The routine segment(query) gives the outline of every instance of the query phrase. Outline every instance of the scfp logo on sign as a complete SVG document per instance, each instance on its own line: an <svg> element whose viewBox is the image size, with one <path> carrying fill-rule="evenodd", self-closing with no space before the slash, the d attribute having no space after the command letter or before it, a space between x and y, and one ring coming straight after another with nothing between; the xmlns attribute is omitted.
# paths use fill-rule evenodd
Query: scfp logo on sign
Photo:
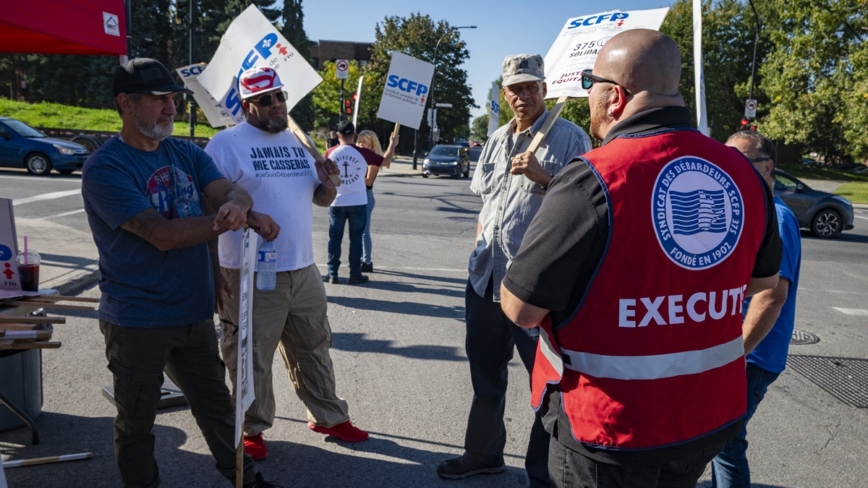
<svg viewBox="0 0 868 488"><path fill-rule="evenodd" d="M410 80L406 78L400 78L396 75L389 75L387 86L393 88L397 87L400 90L411 94L415 90L416 96L422 95L428 92L428 88L427 86Z"/></svg>
<svg viewBox="0 0 868 488"><path fill-rule="evenodd" d="M187 68L181 69L181 73L184 78L200 75L204 70L204 66L192 66Z"/></svg>
<svg viewBox="0 0 868 488"><path fill-rule="evenodd" d="M570 27L567 29L572 29L584 26L589 26L599 24L605 21L612 22L619 22L629 17L629 14L625 12L617 12L610 14L604 14L576 19L570 22Z"/></svg>

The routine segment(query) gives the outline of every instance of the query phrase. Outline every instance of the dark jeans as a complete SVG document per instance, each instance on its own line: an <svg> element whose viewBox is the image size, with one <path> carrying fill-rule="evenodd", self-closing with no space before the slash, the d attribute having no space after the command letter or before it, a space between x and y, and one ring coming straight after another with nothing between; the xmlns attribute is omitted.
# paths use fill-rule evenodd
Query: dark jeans
<svg viewBox="0 0 868 488"><path fill-rule="evenodd" d="M502 459L506 438L504 419L505 399L508 383L508 363L512 359L515 346L526 369L530 373L533 368L538 339L538 329L522 329L509 320L502 311L500 304L493 301L492 286L490 281L484 297L480 297L468 282L466 293L466 352L469 362L474 395L469 415L464 447L471 455ZM549 436L542 424L540 414L536 412L528 443L525 464L532 488L549 486L547 468ZM525 380L523 386L529 389L529 380Z"/></svg>
<svg viewBox="0 0 868 488"><path fill-rule="evenodd" d="M552 487L561 488L695 488L698 480L708 463L720 450L721 446L693 453L683 458L659 465L643 466L621 466L602 463L595 461L565 447L552 436L549 454L549 469Z"/></svg>
<svg viewBox="0 0 868 488"><path fill-rule="evenodd" d="M124 487L157 487L160 483L159 471L154 456L155 437L153 431L164 371L182 391L214 457L218 471L231 481L235 480L236 452L234 444L234 406L224 379L224 374L218 353L214 322L209 319L192 325L173 327L141 328L123 327L100 320L100 328L105 338L108 369L113 372L115 400L118 413L114 422L114 443L116 460L121 481ZM244 463L244 482L254 481L255 472L251 458L245 454ZM176 487L176 481L167 484Z"/></svg>
<svg viewBox="0 0 868 488"><path fill-rule="evenodd" d="M328 254L328 275L334 277L338 276L338 272L341 262L341 245L344 233L345 223L349 221L349 259L350 277L361 277L362 236L367 220L367 205L356 205L358 206L334 207L329 207L329 231Z"/></svg>
<svg viewBox="0 0 868 488"><path fill-rule="evenodd" d="M714 459L712 463L712 487L735 488L750 487L750 471L746 451L749 445L746 439L747 431L747 424L752 417L770 385L778 378L779 374L770 372L748 362L746 369L747 379L747 411L742 429L737 436L727 441L722 450Z"/></svg>

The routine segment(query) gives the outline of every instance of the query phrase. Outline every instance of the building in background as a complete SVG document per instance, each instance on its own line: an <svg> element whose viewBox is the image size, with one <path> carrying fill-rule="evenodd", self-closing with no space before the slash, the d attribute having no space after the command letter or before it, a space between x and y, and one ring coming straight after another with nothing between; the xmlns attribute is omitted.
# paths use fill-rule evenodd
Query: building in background
<svg viewBox="0 0 868 488"><path fill-rule="evenodd" d="M327 61L333 62L339 59L357 60L362 67L371 60L371 53L372 43L359 43L348 41L321 40L309 47L310 53L311 61L315 69L320 72L323 68L323 63Z"/></svg>

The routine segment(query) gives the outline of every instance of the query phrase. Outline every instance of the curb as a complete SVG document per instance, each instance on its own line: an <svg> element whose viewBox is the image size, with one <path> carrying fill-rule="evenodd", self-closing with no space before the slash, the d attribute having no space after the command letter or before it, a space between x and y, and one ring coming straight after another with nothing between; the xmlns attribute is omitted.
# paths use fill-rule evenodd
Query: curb
<svg viewBox="0 0 868 488"><path fill-rule="evenodd" d="M59 295L66 296L74 296L87 288L98 282L100 274L98 270L89 270L77 277L71 279L55 287Z"/></svg>

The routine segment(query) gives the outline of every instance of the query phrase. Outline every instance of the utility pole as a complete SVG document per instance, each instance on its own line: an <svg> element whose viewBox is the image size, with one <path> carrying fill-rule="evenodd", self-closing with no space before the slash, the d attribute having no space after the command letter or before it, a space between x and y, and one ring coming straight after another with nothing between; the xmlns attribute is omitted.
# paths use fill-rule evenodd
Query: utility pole
<svg viewBox="0 0 868 488"><path fill-rule="evenodd" d="M195 0L188 0L189 4L189 65L193 65L194 19L194 4ZM186 94L186 96L189 100L190 117L189 121L190 129L190 136L191 138L195 137L196 111L196 106L194 98L191 94Z"/></svg>

